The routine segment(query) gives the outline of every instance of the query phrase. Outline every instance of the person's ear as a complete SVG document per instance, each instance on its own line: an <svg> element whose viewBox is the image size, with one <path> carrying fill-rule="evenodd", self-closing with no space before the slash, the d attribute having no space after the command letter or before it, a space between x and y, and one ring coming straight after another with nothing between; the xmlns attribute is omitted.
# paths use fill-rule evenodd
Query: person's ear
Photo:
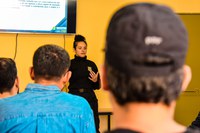
<svg viewBox="0 0 200 133"><path fill-rule="evenodd" d="M19 93L19 79L20 78L16 77L14 84L10 93L11 93L12 97L13 96Z"/></svg>
<svg viewBox="0 0 200 133"><path fill-rule="evenodd" d="M20 89L19 84L19 78L17 76L15 80L15 85L17 93L19 93L19 87Z"/></svg>
<svg viewBox="0 0 200 133"><path fill-rule="evenodd" d="M184 65L183 68L183 76L182 87L182 91L185 91L187 88L191 80L192 76L191 68L187 65Z"/></svg>
<svg viewBox="0 0 200 133"><path fill-rule="evenodd" d="M73 72L69 71L65 73L67 74L64 75L64 81L66 84L69 80L72 74L72 73Z"/></svg>
<svg viewBox="0 0 200 133"><path fill-rule="evenodd" d="M60 82L61 84L60 83L61 87L60 85L61 91L66 91L67 87L66 87L69 80L72 74L72 72L71 71L67 71L61 78Z"/></svg>
<svg viewBox="0 0 200 133"><path fill-rule="evenodd" d="M29 69L29 73L32 80L36 79L35 78L34 74L34 70L33 67L30 67Z"/></svg>
<svg viewBox="0 0 200 133"><path fill-rule="evenodd" d="M109 90L107 82L106 73L106 69L104 64L102 67L102 86L104 90Z"/></svg>

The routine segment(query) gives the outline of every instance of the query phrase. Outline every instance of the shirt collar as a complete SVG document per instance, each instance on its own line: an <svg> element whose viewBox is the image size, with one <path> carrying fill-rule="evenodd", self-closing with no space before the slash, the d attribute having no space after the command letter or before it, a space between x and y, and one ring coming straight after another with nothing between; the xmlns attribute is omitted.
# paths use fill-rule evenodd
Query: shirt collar
<svg viewBox="0 0 200 133"><path fill-rule="evenodd" d="M53 85L46 86L39 84L35 83L31 83L27 85L26 90L35 91L62 91L57 87L59 86Z"/></svg>

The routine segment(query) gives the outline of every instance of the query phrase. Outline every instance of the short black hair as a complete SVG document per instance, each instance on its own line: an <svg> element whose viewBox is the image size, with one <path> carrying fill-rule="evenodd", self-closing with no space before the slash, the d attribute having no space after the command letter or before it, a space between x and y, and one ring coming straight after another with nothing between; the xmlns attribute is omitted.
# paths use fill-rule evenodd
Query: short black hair
<svg viewBox="0 0 200 133"><path fill-rule="evenodd" d="M177 99L179 95L180 95L182 82L183 74L182 68L179 69L174 72L167 75L161 76L144 76L136 77L130 76L120 71L119 71L112 66L105 62L106 72L106 76L107 82L109 89L112 93L116 99L117 103L121 105L125 105L125 104L134 102L137 103L162 103L166 105L170 105L171 102Z"/></svg>
<svg viewBox="0 0 200 133"><path fill-rule="evenodd" d="M70 66L70 59L69 55L67 51L61 47L53 44L47 44L38 48L35 52L33 58L33 66L35 78L44 78L47 80L59 80L62 76L62 75L66 73Z"/></svg>
<svg viewBox="0 0 200 133"><path fill-rule="evenodd" d="M0 58L0 93L6 92L10 92L15 82L15 80L17 77L17 70L16 65L13 59L9 58Z"/></svg>

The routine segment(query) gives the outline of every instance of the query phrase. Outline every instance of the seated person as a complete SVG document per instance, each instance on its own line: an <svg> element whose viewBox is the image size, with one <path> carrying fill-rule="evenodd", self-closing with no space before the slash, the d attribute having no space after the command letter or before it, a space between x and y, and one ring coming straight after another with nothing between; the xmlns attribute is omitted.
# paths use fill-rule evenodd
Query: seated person
<svg viewBox="0 0 200 133"><path fill-rule="evenodd" d="M0 99L9 97L13 96L17 94L19 90L19 82L17 74L17 70L15 62L10 58L5 58L1 57L0 60Z"/></svg>
<svg viewBox="0 0 200 133"><path fill-rule="evenodd" d="M85 133L95 133L95 128L93 116L93 113L88 103L84 98L63 92L60 91L68 81L71 75L71 71L68 71L70 64L70 58L67 52L62 48L56 45L47 45L40 46L35 52L33 58L33 65L30 69L30 75L34 82L27 85L25 91L13 97L7 98L0 102L0 129L1 133L11 133L15 132L24 133Z"/></svg>
<svg viewBox="0 0 200 133"><path fill-rule="evenodd" d="M196 133L200 132L199 130L194 130L186 127L176 122L173 118L176 100L183 89L184 91L191 80L191 72L189 66L184 65L186 54L188 47L188 37L187 32L180 18L168 7L161 5L146 3L136 3L138 4L127 5L116 12L113 16L108 26L105 50L105 63L103 71L103 88L109 92L109 96L113 107L113 118L115 127L110 133L192 133Z"/></svg>

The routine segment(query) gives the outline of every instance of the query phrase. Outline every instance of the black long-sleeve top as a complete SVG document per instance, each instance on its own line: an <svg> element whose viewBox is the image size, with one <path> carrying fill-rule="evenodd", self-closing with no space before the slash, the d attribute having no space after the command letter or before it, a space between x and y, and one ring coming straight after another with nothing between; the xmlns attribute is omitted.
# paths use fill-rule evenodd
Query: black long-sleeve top
<svg viewBox="0 0 200 133"><path fill-rule="evenodd" d="M96 74L98 71L98 69L95 63L89 60L87 60L87 57L81 57L75 56L75 58L71 60L71 65L69 70L72 72L72 75L69 81L69 90L72 89L79 89L83 88L86 89L90 89L94 90L96 89L100 89L100 77L98 74L98 78L97 82L94 82L89 79L89 76L90 70L94 71Z"/></svg>

